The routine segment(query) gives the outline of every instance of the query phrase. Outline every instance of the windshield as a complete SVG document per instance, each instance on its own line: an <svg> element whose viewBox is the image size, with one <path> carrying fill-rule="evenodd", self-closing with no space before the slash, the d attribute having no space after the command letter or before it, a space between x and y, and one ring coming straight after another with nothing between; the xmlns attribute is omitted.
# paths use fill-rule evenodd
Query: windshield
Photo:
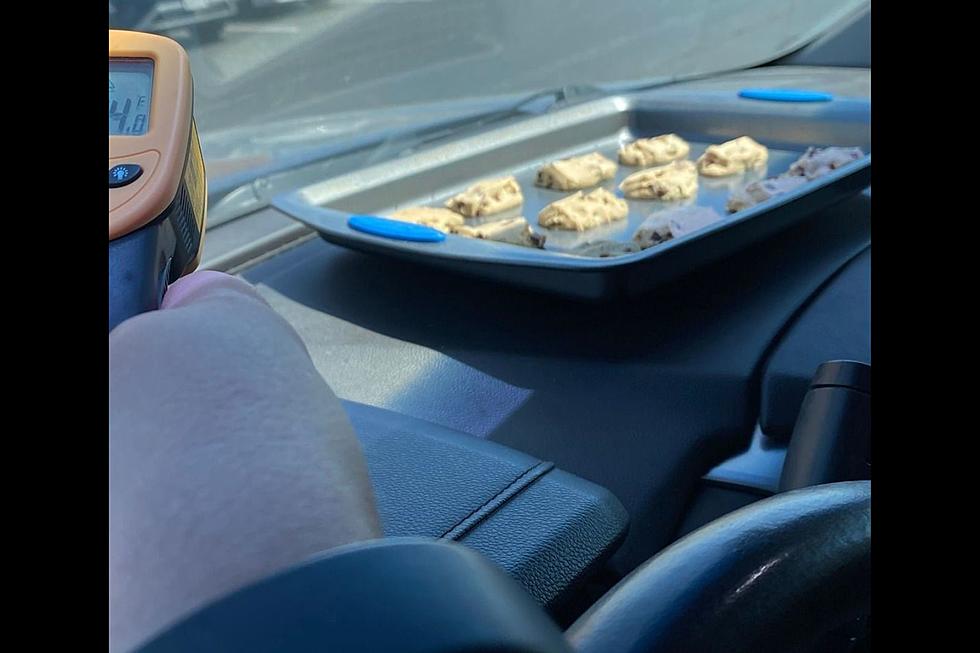
<svg viewBox="0 0 980 653"><path fill-rule="evenodd" d="M738 69L765 63L800 48L868 4L863 0L308 0L304 2L284 0L111 0L110 27L162 33L179 41L190 54L195 85L195 113L212 189L222 189L222 182L321 144L342 141L373 130L424 123L474 110L481 103L566 86L625 86L658 80Z"/></svg>

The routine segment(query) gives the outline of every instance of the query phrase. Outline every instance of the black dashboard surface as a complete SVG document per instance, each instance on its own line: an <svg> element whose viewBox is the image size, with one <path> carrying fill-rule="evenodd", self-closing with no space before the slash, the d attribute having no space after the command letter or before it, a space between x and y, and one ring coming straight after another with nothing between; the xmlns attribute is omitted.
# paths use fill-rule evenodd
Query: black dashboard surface
<svg viewBox="0 0 980 653"><path fill-rule="evenodd" d="M759 417L762 378L766 363L786 329L833 276L871 247L870 190L768 240L680 280L665 289L620 304L585 304L443 273L415 265L358 253L315 239L268 258L241 272L299 332L324 378L341 398L389 409L513 447L609 489L626 506L632 524L627 539L611 561L616 572L625 573L668 544L677 531L700 477L715 465L746 447ZM838 71L841 78L856 78L859 86L871 81L869 71ZM779 82L806 86L807 78L798 71ZM867 282L858 277L854 282L866 290Z"/></svg>
<svg viewBox="0 0 980 653"><path fill-rule="evenodd" d="M374 258L314 240L256 266L243 274L299 330L323 376L341 397L398 411L505 444L554 463L613 491L631 514L632 529L615 560L618 570L628 570L668 543L696 480L716 463L746 446L758 415L760 363L785 324L826 279L870 245L870 199L863 195L822 213L795 229L678 282L674 287L627 304L602 306L574 303L461 278L448 278L428 269Z"/></svg>
<svg viewBox="0 0 980 653"><path fill-rule="evenodd" d="M814 373L819 365L827 360L842 359L871 363L871 290L870 286L871 266L870 248L842 269L834 280L812 302L801 314L782 339L766 363L761 389L760 425L766 436L787 442L792 434L797 415Z"/></svg>

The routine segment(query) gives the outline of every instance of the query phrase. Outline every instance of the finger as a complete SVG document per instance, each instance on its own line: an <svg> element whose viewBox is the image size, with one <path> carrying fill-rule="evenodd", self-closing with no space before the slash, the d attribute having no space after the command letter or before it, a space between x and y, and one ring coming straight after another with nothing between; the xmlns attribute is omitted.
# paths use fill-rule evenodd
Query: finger
<svg viewBox="0 0 980 653"><path fill-rule="evenodd" d="M225 296L229 294L236 294L254 299L267 305L264 299L252 286L242 279L222 272L207 270L200 270L179 279L168 287L161 306L162 309L170 309L188 305L215 296Z"/></svg>

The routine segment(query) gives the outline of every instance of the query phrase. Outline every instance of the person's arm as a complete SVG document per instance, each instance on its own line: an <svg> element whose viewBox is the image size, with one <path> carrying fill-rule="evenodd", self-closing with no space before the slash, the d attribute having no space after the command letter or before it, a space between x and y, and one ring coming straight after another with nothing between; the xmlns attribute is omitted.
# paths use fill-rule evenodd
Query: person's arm
<svg viewBox="0 0 980 653"><path fill-rule="evenodd" d="M131 650L174 622L215 599L324 550L344 544L382 536L363 455L341 404L316 370L299 336L246 282L220 273L199 272L177 282L167 292L163 309L131 318L110 333L109 518L110 649L119 652Z"/></svg>

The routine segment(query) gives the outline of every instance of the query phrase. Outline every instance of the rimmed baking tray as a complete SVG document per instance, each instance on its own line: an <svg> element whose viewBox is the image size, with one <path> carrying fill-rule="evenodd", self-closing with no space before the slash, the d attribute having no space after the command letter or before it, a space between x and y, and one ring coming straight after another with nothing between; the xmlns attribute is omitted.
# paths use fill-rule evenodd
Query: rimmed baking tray
<svg viewBox="0 0 980 653"><path fill-rule="evenodd" d="M828 102L811 103L763 102L724 92L659 92L654 96L614 96L574 106L466 137L425 151L311 185L274 198L273 206L319 232L323 239L350 248L436 266L451 273L483 277L501 282L586 299L605 299L641 293L799 222L817 211L870 186L870 101L838 97ZM700 177L697 197L686 202L715 208L724 218L705 228L636 253L608 258L585 257L567 252L578 244L598 240L629 241L639 224L651 213L679 203L630 200L628 220L585 232L546 230L537 225L537 213L546 205L570 193L537 188L532 182L538 168L549 161L598 150L615 161L621 143L672 131L691 142L690 159L695 159L709 145L747 134L770 149L767 167L741 175L714 179ZM525 195L521 213L535 229L548 235L544 250L451 235L439 243L405 242L351 230L346 221L353 214L383 215L400 208L423 205L440 206L449 197L481 179L515 174ZM727 216L724 205L731 190L752 180L781 174L810 146L861 146L866 156L786 194ZM620 196L619 182L638 168L620 166L615 179L601 185Z"/></svg>

